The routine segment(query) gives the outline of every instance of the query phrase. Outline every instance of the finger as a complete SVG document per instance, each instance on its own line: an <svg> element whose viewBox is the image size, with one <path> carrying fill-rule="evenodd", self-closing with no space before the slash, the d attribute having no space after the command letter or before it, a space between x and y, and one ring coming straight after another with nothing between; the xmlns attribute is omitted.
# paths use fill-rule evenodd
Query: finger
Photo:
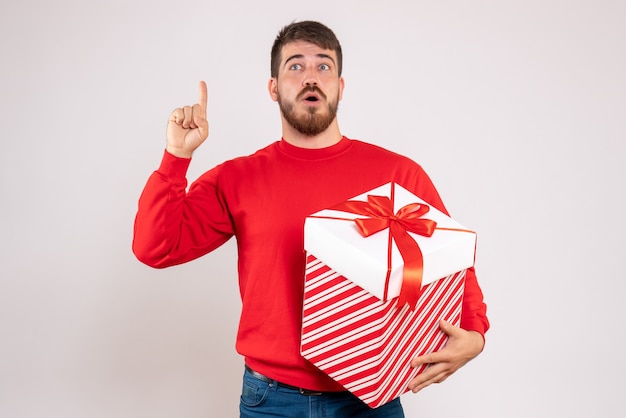
<svg viewBox="0 0 626 418"><path fill-rule="evenodd" d="M440 352L435 352L427 354L414 358L411 362L411 367L416 368L418 367L426 364L437 363L443 360L443 356L442 356L438 354Z"/></svg>
<svg viewBox="0 0 626 418"><path fill-rule="evenodd" d="M442 331L449 336L458 334L460 328L453 325L447 321L443 319L439 321L439 326Z"/></svg>
<svg viewBox="0 0 626 418"><path fill-rule="evenodd" d="M191 115L189 127L191 129L196 129L198 126L196 122L197 119L201 119L198 116L199 109L199 105L196 104L191 107Z"/></svg>
<svg viewBox="0 0 626 418"><path fill-rule="evenodd" d="M416 393L428 386L434 382L433 378L428 377L423 374L422 374L410 382L408 388L414 393Z"/></svg>
<svg viewBox="0 0 626 418"><path fill-rule="evenodd" d="M184 118L184 114L182 109L178 108L174 110L173 110L170 116L169 120L172 122L176 123L177 125L181 125Z"/></svg>
<svg viewBox="0 0 626 418"><path fill-rule="evenodd" d="M430 380L426 380L416 385L410 385L409 388L413 393L417 393L427 387L436 382Z"/></svg>
<svg viewBox="0 0 626 418"><path fill-rule="evenodd" d="M440 378L436 377L435 378L429 379L419 384L412 387L410 385L409 389L414 393L417 393L427 387L433 384L438 384L444 381L445 377Z"/></svg>
<svg viewBox="0 0 626 418"><path fill-rule="evenodd" d="M441 365L433 365L428 367L424 372L420 374L409 383L409 389L416 393L426 387L430 385L435 383L439 383L444 380L447 376L446 370L445 366Z"/></svg>
<svg viewBox="0 0 626 418"><path fill-rule="evenodd" d="M201 105L197 104L192 107L193 119L192 124L193 122L193 128L204 126L203 125L206 119L206 114L205 116L204 110Z"/></svg>
<svg viewBox="0 0 626 418"><path fill-rule="evenodd" d="M193 118L192 109L190 106L186 106L183 108L184 118L182 124L183 128L189 128L191 124Z"/></svg>
<svg viewBox="0 0 626 418"><path fill-rule="evenodd" d="M200 81L199 86L199 100L198 104L199 104L206 119L207 99L207 86L205 82L204 81Z"/></svg>

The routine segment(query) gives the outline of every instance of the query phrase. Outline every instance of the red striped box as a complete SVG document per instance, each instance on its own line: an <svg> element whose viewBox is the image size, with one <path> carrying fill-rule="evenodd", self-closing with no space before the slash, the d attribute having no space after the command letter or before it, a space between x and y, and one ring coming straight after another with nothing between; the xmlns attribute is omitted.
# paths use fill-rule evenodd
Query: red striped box
<svg viewBox="0 0 626 418"><path fill-rule="evenodd" d="M396 298L386 301L382 301L351 281L340 275L310 253L307 258L301 351L302 355L372 408L382 405L408 391L408 383L427 367L410 368L410 361L417 356L436 351L444 345L447 337L439 328L438 323L441 318L459 326L465 275L464 270L424 286L415 310L410 309L408 303L399 309Z"/></svg>
<svg viewBox="0 0 626 418"><path fill-rule="evenodd" d="M476 235L458 223L396 184L389 183L343 203L311 215L305 220L305 248L307 252L301 349L304 357L371 407L378 407L408 391L408 383L427 367L410 368L412 358L439 350L448 338L439 328L439 321L443 319L457 326L460 322L465 275L465 270L473 265Z"/></svg>

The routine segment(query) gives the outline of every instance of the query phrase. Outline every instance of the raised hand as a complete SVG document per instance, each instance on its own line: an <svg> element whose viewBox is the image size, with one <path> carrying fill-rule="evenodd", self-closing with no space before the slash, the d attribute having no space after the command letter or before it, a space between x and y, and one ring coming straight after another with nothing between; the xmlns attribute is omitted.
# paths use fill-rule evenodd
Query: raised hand
<svg viewBox="0 0 626 418"><path fill-rule="evenodd" d="M191 106L185 106L174 110L169 117L166 134L167 140L166 148L168 152L175 156L182 158L191 158L193 153L204 141L208 136L207 105L207 87L205 82L201 81L199 85L199 102Z"/></svg>

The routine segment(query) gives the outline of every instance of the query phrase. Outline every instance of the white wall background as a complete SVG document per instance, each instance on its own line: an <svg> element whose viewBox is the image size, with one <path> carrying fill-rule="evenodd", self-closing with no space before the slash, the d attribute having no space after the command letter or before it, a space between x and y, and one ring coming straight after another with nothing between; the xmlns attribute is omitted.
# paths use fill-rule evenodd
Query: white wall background
<svg viewBox="0 0 626 418"><path fill-rule="evenodd" d="M194 263L160 272L136 262L130 248L136 202L147 176L157 167L164 145L165 121L173 108L196 100L198 79L209 83L210 140L196 154L189 177L193 178L226 158L249 153L280 137L279 112L266 93L270 46L278 29L293 20L318 19L334 28L344 47L346 87L339 123L346 135L376 143L412 157L426 167L455 218L480 232L477 267L492 323L485 352L445 383L403 398L407 417L623 417L624 337L624 275L626 118L626 3L618 0L334 1L298 2L280 0L250 1L25 0L0 4L0 416L10 418L43 417L236 417L242 362L233 349L239 308L234 242Z"/></svg>

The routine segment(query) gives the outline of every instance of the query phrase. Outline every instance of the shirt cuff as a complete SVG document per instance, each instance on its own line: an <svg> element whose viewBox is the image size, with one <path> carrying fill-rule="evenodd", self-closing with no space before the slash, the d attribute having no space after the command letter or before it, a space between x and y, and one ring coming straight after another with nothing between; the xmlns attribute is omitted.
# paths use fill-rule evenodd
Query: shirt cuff
<svg viewBox="0 0 626 418"><path fill-rule="evenodd" d="M163 156L161 163L157 171L162 175L167 178L174 180L179 180L186 181L186 174L190 164L191 160L190 158L183 158L177 157L171 154L165 150Z"/></svg>

